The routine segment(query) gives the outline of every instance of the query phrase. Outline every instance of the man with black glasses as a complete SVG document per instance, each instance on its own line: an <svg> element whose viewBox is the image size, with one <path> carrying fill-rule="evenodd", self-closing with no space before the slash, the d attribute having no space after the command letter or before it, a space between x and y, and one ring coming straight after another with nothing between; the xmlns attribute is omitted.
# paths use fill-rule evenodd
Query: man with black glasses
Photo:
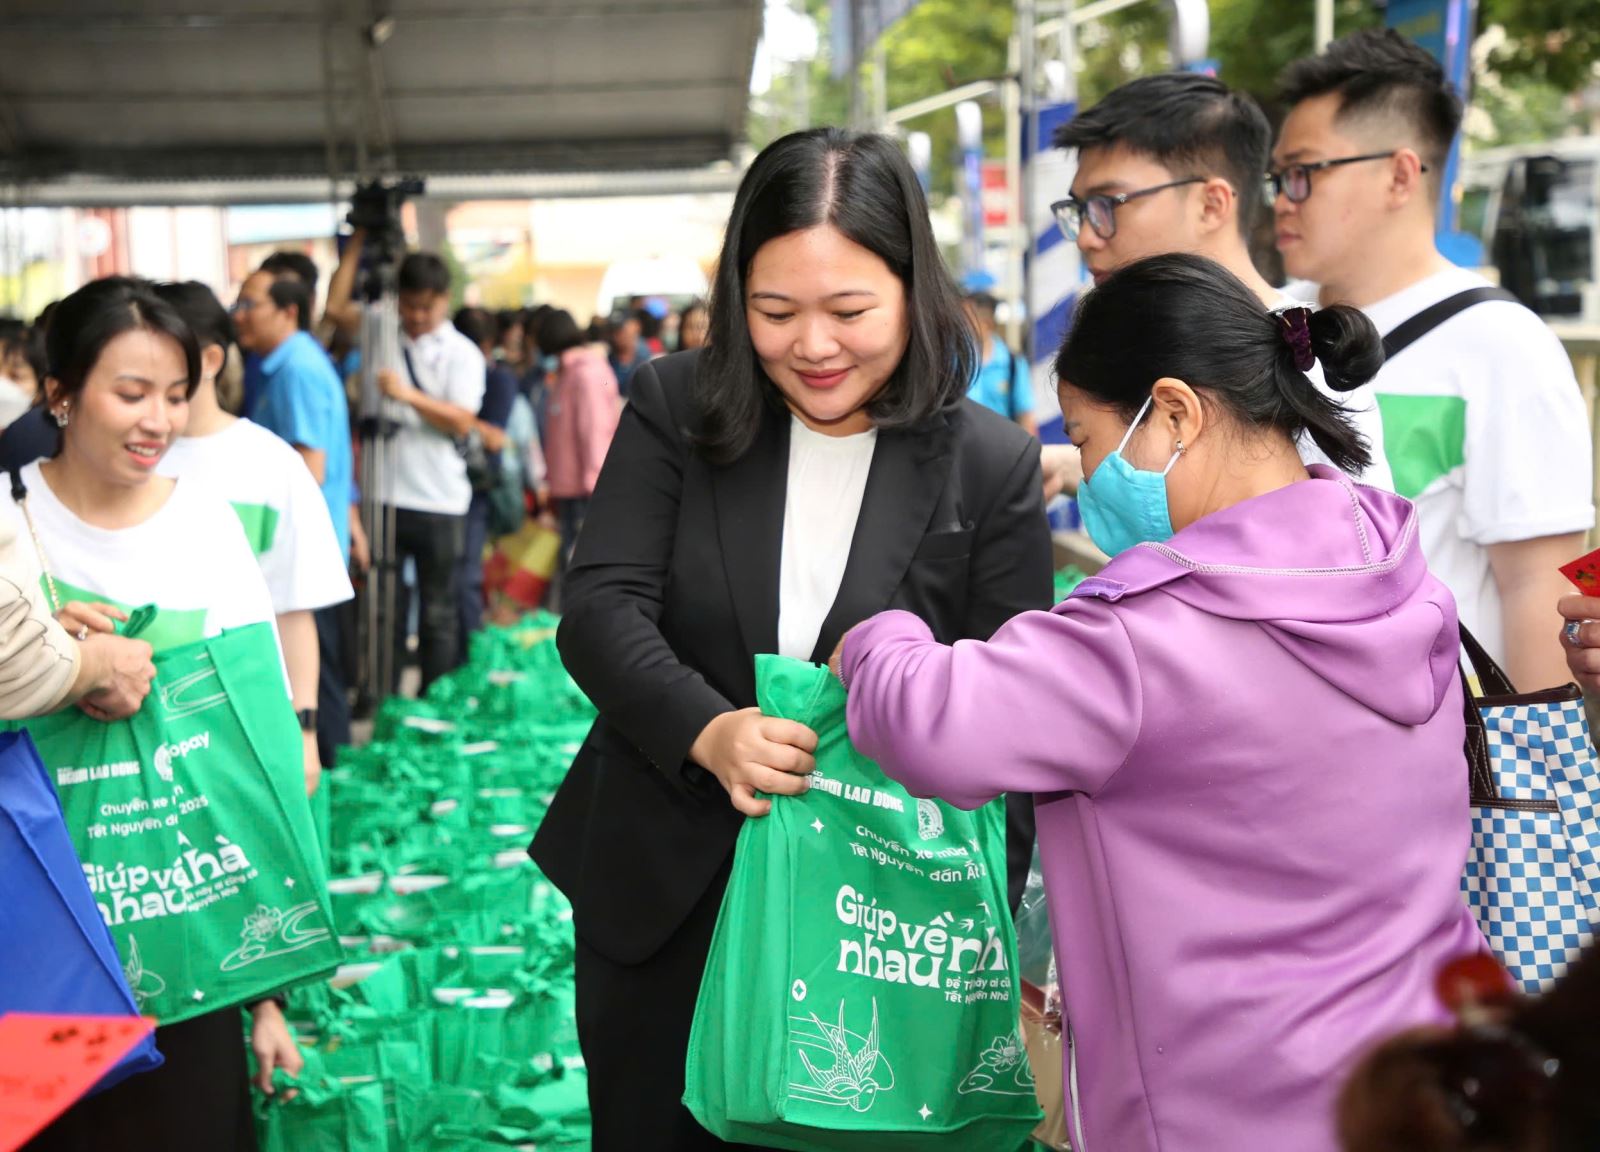
<svg viewBox="0 0 1600 1152"><path fill-rule="evenodd" d="M1524 691L1538 690L1567 681L1554 606L1565 588L1557 568L1583 551L1584 534L1596 521L1591 495L1592 453L1583 401L1566 352L1538 317L1475 273L1449 264L1435 245L1436 211L1449 149L1462 120L1462 104L1440 65L1423 49L1392 31L1365 31L1335 42L1321 55L1292 64L1280 82L1288 113L1272 159L1277 241L1289 274L1318 284L1320 301L1361 307L1384 335L1388 361L1375 381L1396 488L1417 505L1422 544L1430 567L1453 591L1461 618Z"/></svg>
<svg viewBox="0 0 1600 1152"><path fill-rule="evenodd" d="M1149 256L1179 252L1206 256L1228 269L1258 295L1268 310L1300 303L1273 286L1257 270L1249 253L1248 234L1263 205L1263 178L1271 143L1271 129L1263 113L1248 96L1231 90L1214 78L1184 72L1144 77L1124 85L1064 125L1055 136L1056 147L1077 149L1077 169L1069 195L1052 206L1066 238L1074 241L1097 284L1117 268ZM1373 462L1358 479L1378 487L1393 487L1383 453L1381 420L1370 387L1343 394L1327 389L1318 366L1309 375L1316 386L1347 409L1372 447ZM1300 454L1309 463L1327 462L1309 437L1301 437ZM1058 460L1046 453L1046 470Z"/></svg>

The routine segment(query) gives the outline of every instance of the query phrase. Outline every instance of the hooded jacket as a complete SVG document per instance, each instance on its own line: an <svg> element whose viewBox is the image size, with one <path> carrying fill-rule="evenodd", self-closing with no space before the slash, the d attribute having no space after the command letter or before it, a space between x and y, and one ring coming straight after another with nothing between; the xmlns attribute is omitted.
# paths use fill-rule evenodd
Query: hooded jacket
<svg viewBox="0 0 1600 1152"><path fill-rule="evenodd" d="M1211 514L1159 545L1144 544L1121 555L1053 610L1019 615L988 641L938 645L914 616L886 612L850 633L843 652L853 742L910 791L973 807L1006 790L1035 793L1039 844L1065 1010L1074 1037L1081 1152L1329 1152L1337 1146L1332 1106L1346 1073L1367 1046L1407 1027L1443 1018L1432 985L1442 963L1485 946L1458 889L1470 833L1456 611L1449 591L1425 569L1412 505L1316 465L1309 479Z"/></svg>

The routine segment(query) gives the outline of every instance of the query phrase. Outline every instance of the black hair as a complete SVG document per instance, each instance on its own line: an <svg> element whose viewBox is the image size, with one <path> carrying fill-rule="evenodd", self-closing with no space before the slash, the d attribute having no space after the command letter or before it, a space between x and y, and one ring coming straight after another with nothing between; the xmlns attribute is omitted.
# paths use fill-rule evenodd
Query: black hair
<svg viewBox="0 0 1600 1152"><path fill-rule="evenodd" d="M663 321L646 309L641 308L632 313L639 323L641 340L649 340L659 338L663 325Z"/></svg>
<svg viewBox="0 0 1600 1152"><path fill-rule="evenodd" d="M1304 58L1288 66L1279 79L1280 98L1290 106L1333 92L1339 96L1339 119L1372 115L1398 117L1418 133L1420 157L1440 179L1449 151L1463 119L1463 102L1440 63L1423 48L1392 29L1359 31L1333 42L1320 55Z"/></svg>
<svg viewBox="0 0 1600 1152"><path fill-rule="evenodd" d="M1058 148L1083 150L1120 144L1163 165L1179 178L1194 175L1223 177L1233 187L1238 205L1238 226L1247 237L1263 202L1263 177L1269 162L1273 134L1268 119L1253 99L1212 77L1194 73L1167 73L1139 78L1117 88L1092 107L1069 120L1057 130L1053 142Z"/></svg>
<svg viewBox="0 0 1600 1152"><path fill-rule="evenodd" d="M209 287L197 281L156 283L153 287L156 294L173 308L193 332L202 351L209 347L217 346L225 351L235 342L235 330L229 313Z"/></svg>
<svg viewBox="0 0 1600 1152"><path fill-rule="evenodd" d="M453 318L453 325L477 347L491 346L496 342L499 332L496 317L483 308L469 306L458 309Z"/></svg>
<svg viewBox="0 0 1600 1152"><path fill-rule="evenodd" d="M965 395L974 367L973 339L955 288L934 239L921 184L897 144L887 137L824 127L789 134L760 152L742 179L732 208L711 294L708 344L697 361L695 396L704 421L696 445L708 460L722 465L739 459L753 444L761 427L763 405L783 412L782 396L761 370L747 327L745 283L754 256L768 241L825 224L884 261L903 283L909 336L906 351L884 388L868 403L867 412L880 429L917 426Z"/></svg>
<svg viewBox="0 0 1600 1152"><path fill-rule="evenodd" d="M272 273L274 277L292 276L304 282L314 299L319 277L319 268L307 253L290 250L281 250L271 254L262 261L260 270Z"/></svg>
<svg viewBox="0 0 1600 1152"><path fill-rule="evenodd" d="M418 252L407 255L401 264L398 273L398 291L402 293L422 292L439 295L448 294L451 284L451 275L448 267L438 255L432 253Z"/></svg>
<svg viewBox="0 0 1600 1152"><path fill-rule="evenodd" d="M80 393L107 345L126 332L143 330L174 339L182 350L188 378L187 395L192 396L200 381L200 347L195 335L177 311L157 294L150 282L135 277L115 276L92 281L62 300L52 312L45 340L49 376L57 383L51 402L69 399Z"/></svg>
<svg viewBox="0 0 1600 1152"><path fill-rule="evenodd" d="M309 331L311 326L311 315L314 297L312 287L294 273L272 273L264 268L273 278L268 288L269 297L278 309L296 308L297 327L302 331Z"/></svg>
<svg viewBox="0 0 1600 1152"><path fill-rule="evenodd" d="M1244 426L1276 429L1295 439L1305 430L1334 465L1354 474L1371 464L1369 446L1341 405L1318 390L1295 364L1296 354L1285 334L1286 318L1266 310L1256 295L1231 273L1212 260L1189 254L1171 254L1142 259L1117 271L1084 297L1054 366L1058 379L1131 420L1144 405L1157 379L1178 378L1200 391ZM1382 346L1373 324L1357 308L1334 306L1310 313L1310 343L1330 388L1343 393L1368 382L1383 364Z"/></svg>
<svg viewBox="0 0 1600 1152"><path fill-rule="evenodd" d="M520 309L504 309L494 313L495 331L495 339L497 343L503 342L512 329L521 327L525 330L526 310Z"/></svg>
<svg viewBox="0 0 1600 1152"><path fill-rule="evenodd" d="M525 339L534 340L542 323L555 309L547 304L541 304L523 311L523 323Z"/></svg>
<svg viewBox="0 0 1600 1152"><path fill-rule="evenodd" d="M570 349L586 343L586 335L568 311L555 309L545 315L540 326L537 339L540 350L544 355L558 356Z"/></svg>
<svg viewBox="0 0 1600 1152"><path fill-rule="evenodd" d="M977 311L992 318L995 314L998 307L999 301L993 294L982 291L977 291L966 294L965 301Z"/></svg>
<svg viewBox="0 0 1600 1152"><path fill-rule="evenodd" d="M1494 1010L1491 1023L1441 1033L1436 1029L1412 1030L1381 1045L1358 1063L1342 1091L1337 1110L1338 1135L1346 1152L1592 1152L1600 1125L1600 1096L1592 1089L1600 1069L1600 951L1591 943L1572 964L1566 975L1541 995L1519 999Z"/></svg>
<svg viewBox="0 0 1600 1152"><path fill-rule="evenodd" d="M44 344L44 334L42 328L26 326L19 321L14 328L8 325L4 333L0 335L0 358L18 355L28 364L41 388L47 373L47 359Z"/></svg>

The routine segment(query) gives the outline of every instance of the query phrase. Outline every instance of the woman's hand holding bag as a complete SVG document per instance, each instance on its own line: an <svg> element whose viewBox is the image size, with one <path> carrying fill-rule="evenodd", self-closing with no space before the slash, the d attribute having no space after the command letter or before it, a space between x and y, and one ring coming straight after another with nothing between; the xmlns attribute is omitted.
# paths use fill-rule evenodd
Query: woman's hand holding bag
<svg viewBox="0 0 1600 1152"><path fill-rule="evenodd" d="M773 795L798 795L808 790L818 738L815 732L800 723L764 716L759 708L752 707L719 715L706 726L690 749L690 759L712 773L727 791L734 807L748 817L763 817L771 810L771 801L757 798L757 791Z"/></svg>

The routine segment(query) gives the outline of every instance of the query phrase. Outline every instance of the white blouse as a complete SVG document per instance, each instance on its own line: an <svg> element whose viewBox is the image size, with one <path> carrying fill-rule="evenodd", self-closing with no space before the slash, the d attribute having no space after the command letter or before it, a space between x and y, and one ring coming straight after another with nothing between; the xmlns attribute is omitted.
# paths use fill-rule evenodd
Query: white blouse
<svg viewBox="0 0 1600 1152"><path fill-rule="evenodd" d="M837 438L812 431L797 417L792 416L781 562L778 639L780 655L810 661L824 622L838 594L847 563L877 440L877 430Z"/></svg>

